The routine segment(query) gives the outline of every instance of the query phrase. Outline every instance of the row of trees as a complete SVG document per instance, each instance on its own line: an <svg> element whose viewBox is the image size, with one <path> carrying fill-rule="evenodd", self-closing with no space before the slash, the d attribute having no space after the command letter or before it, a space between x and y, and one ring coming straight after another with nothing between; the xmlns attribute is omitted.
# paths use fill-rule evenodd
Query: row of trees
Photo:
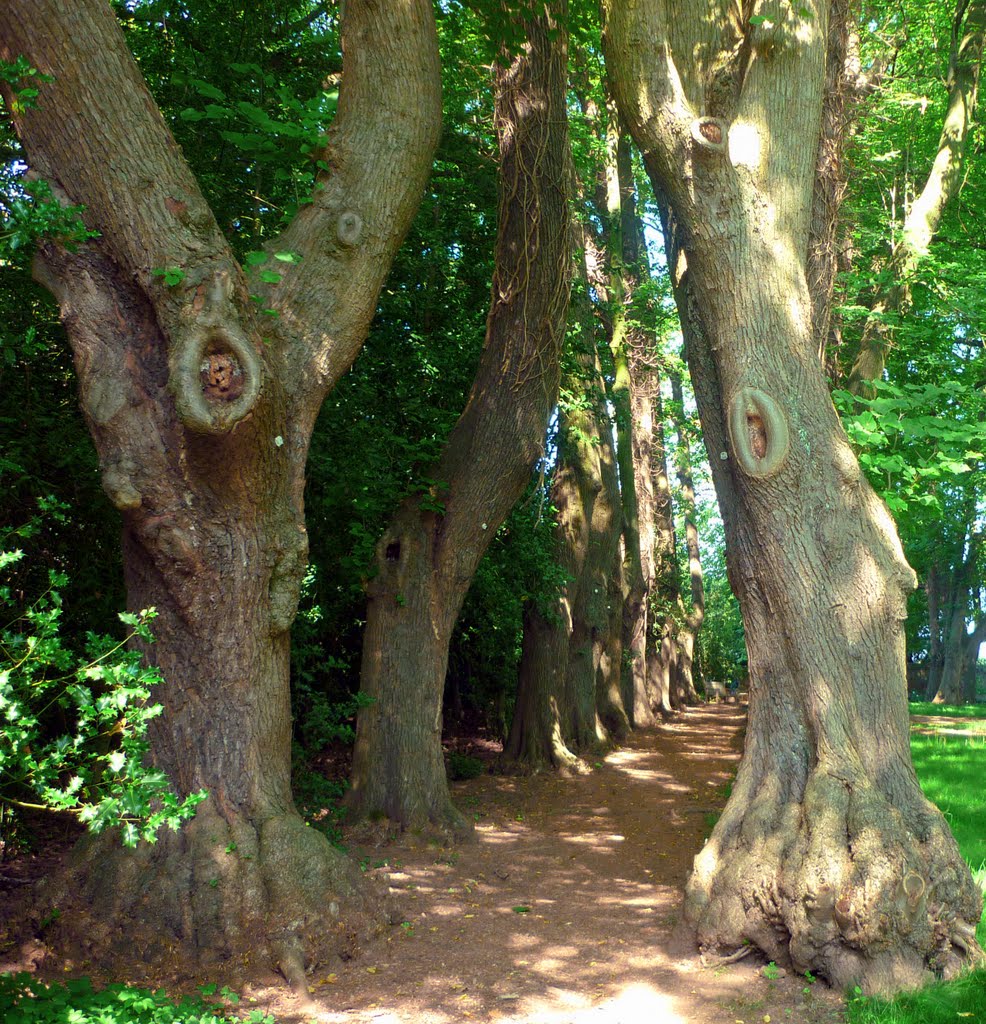
<svg viewBox="0 0 986 1024"><path fill-rule="evenodd" d="M663 3L608 7L601 31L592 11L535 6L522 14L448 5L438 37L429 4L349 2L341 23L320 4L272 4L260 18L228 17L222 3L75 4L31 0L0 14L5 100L28 162L59 202L82 206L87 238L43 240L35 273L58 299L106 492L122 517L128 604L158 607L157 644L144 650L166 679L151 754L182 794L211 794L182 832L136 853L83 851L77 885L90 902L152 923L140 941L224 950L264 945L300 985L305 955L335 940L325 918L362 905L359 875L295 811L290 789L289 629L308 586L295 662L295 711L304 719L326 703L318 665L352 676L359 644L362 694L349 801L353 812L466 831L449 797L440 742L447 677L462 697L461 660L489 641L481 601L512 605L485 684L501 712L504 680L491 678L522 617L517 693L505 754L529 766L560 765L696 698L693 645L706 615L682 366L668 354L672 292L727 536L730 581L743 609L752 700L747 751L733 795L691 878L685 910L701 946L729 952L747 944L843 983L888 990L955 966L971 949L980 900L941 816L923 799L909 764L903 626L913 578L886 506L867 481L833 407L825 375L849 382L847 416L882 495L920 536L933 515L963 537L933 549L926 574L929 685L948 693L979 643L964 625L977 596L976 417L959 386L976 395L973 306L939 302L921 322L939 365L955 364L946 384L893 383L917 364L907 318L921 291L887 298L889 284L914 275L920 262L897 244L881 267L886 223L866 224L873 197L856 189L854 243L841 227L846 145L886 151L869 127L851 140L849 113L885 70L882 40L861 40L847 4L723 4L712 13L670 14ZM954 17L951 92L971 111L982 42L980 6L970 1ZM890 383L870 399L845 352L881 350ZM365 578L365 627L326 630ZM921 419L935 456L918 467L906 447ZM670 282L662 286L652 245L655 219L663 229ZM900 26L900 53L923 50L911 23ZM948 394L948 422L919 410ZM547 491L559 525L532 512ZM345 379L379 308L377 325L355 369ZM669 461L681 496L676 532ZM381 290L407 230L411 244ZM676 569L679 545L688 555L684 586ZM941 142L961 167L963 144ZM439 144L442 78L447 124Z"/></svg>

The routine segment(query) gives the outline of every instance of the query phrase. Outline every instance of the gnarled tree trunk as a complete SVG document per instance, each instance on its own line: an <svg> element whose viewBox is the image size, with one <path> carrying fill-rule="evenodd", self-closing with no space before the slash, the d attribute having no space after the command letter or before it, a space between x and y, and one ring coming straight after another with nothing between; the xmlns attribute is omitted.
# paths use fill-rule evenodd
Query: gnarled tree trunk
<svg viewBox="0 0 986 1024"><path fill-rule="evenodd" d="M304 468L312 424L324 395L353 360L365 336L382 282L419 202L440 130L440 80L433 14L425 0L404 0L384 7L361 0L349 3L342 27L345 54L340 103L325 157L333 170L321 176L313 200L271 247L303 257L272 284L246 280L136 68L111 9L103 0L14 0L0 10L0 57L9 62L21 54L53 81L43 86L34 109L11 106L32 170L49 180L60 199L84 205L86 224L100 236L71 253L51 242L40 253L37 272L58 299L75 357L83 409L100 457L104 489L121 513L129 607L157 606L156 643L145 652L166 680L156 695L166 709L152 733L152 758L183 795L205 787L210 797L182 832L130 853L105 842L89 843L77 854L77 875L62 889L107 923L105 929L81 911L61 916L96 953L118 939L125 918L127 947L154 954L215 957L245 951L272 956L295 986L303 987L305 951L347 944L347 904L363 889L357 871L295 812L290 789L289 635L308 553L302 505ZM279 314L261 327L250 293ZM160 269L180 270L181 281L169 289Z"/></svg>
<svg viewBox="0 0 986 1024"><path fill-rule="evenodd" d="M570 265L565 93L567 44L561 22L547 13L527 20L527 41L505 66L497 66L495 116L500 149L499 218L492 297L484 351L467 404L431 476L439 482L428 499L407 498L377 546L377 575L370 583L360 687L374 702L359 713L349 802L358 815L382 814L406 827L436 826L459 835L469 832L467 823L450 802L441 749L441 706L450 636L462 602L487 544L520 496L543 449L548 417L556 397L569 291Z"/></svg>
<svg viewBox="0 0 986 1024"><path fill-rule="evenodd" d="M654 0L607 5L607 58L623 114L633 131L656 189L668 202L669 253L680 311L701 326L687 348L691 374L726 531L730 577L742 608L749 654L750 711L745 753L726 809L697 860L686 891L686 918L702 948L733 952L751 943L772 959L823 975L835 985L887 991L922 982L929 970L950 971L973 950L982 900L942 816L923 796L910 762L902 624L907 593L915 585L889 514L866 482L843 431L820 371L806 272L811 201L824 95L830 3L810 0L796 11L776 3L760 6L765 20L751 24L746 11L725 2L693 9Z"/></svg>

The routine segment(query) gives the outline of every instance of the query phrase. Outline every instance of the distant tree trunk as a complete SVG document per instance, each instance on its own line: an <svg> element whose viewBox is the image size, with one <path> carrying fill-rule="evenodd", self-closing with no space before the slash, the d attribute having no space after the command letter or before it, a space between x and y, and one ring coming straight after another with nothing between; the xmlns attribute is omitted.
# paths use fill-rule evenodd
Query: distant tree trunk
<svg viewBox="0 0 986 1024"><path fill-rule="evenodd" d="M981 646L986 640L986 619L980 618L979 622L967 638L966 653L964 663L964 674L961 693L963 703L975 703L977 699L979 653ZM981 608L981 603L976 606Z"/></svg>
<svg viewBox="0 0 986 1024"><path fill-rule="evenodd" d="M578 605L579 611L584 610L591 637L595 687L595 709L609 740L622 743L630 731L630 723L623 697L621 656L623 648L621 634L612 635L612 603L615 593L612 580L620 581L619 551L622 526L622 506L612 432L604 403L605 391L598 357L595 364L596 377L595 386L600 488L594 504L583 589L586 600Z"/></svg>
<svg viewBox="0 0 986 1024"><path fill-rule="evenodd" d="M655 708L666 721L676 710L672 679L677 670L676 620L672 609L676 608L680 600L678 577L677 552L672 495L668 471L661 395L658 389L654 396L654 411L650 425L651 445L651 463L655 501L654 514L654 584L651 591L651 606L653 612L648 643L648 678Z"/></svg>
<svg viewBox="0 0 986 1024"><path fill-rule="evenodd" d="M678 435L677 462L679 483L681 488L681 506L684 518L690 587L690 607L686 609L684 624L678 635L679 652L677 662L676 684L679 690L679 698L683 703L694 704L700 702L694 681L694 659L696 638L705 618L704 586L701 559L695 515L695 498L690 459L690 443L684 408L681 375L676 372L671 374L672 393Z"/></svg>
<svg viewBox="0 0 986 1024"><path fill-rule="evenodd" d="M864 478L839 421L822 375L806 273L812 197L825 87L831 5L817 0L754 24L732 2L694 7L643 0L631 5L609 0L604 40L617 98L669 215L668 258L683 319L695 320L697 345L688 340L689 365L725 527L730 577L743 611L750 666L750 709L745 751L731 798L695 864L686 892L685 916L701 947L732 953L752 943L769 958L823 975L839 988L859 984L867 991L888 991L922 982L931 968L951 971L975 944L981 897L942 816L924 797L910 763L902 623L914 575L906 563L891 518Z"/></svg>
<svg viewBox="0 0 986 1024"><path fill-rule="evenodd" d="M911 205L884 276L885 284L878 290L846 386L854 394L872 397L875 393L869 382L879 380L883 373L887 351L893 340L892 316L907 312L911 301L911 281L920 262L927 254L948 204L958 195L961 185L970 129L974 123L984 39L986 35L986 0L959 0L953 24L948 76L949 100L935 159L923 189Z"/></svg>
<svg viewBox="0 0 986 1024"><path fill-rule="evenodd" d="M925 687L925 699L931 701L937 692L940 684L943 656L941 638L941 627L940 612L942 584L940 570L937 564L933 562L929 570L925 586L927 598L929 626L929 648L927 677Z"/></svg>
<svg viewBox="0 0 986 1024"><path fill-rule="evenodd" d="M33 171L50 181L60 200L84 205L86 222L99 236L70 253L51 241L39 253L37 273L57 297L76 360L82 408L99 454L104 489L124 517L123 544L129 607L157 606L156 643L145 651L166 680L154 693L166 710L151 732L151 758L183 795L205 787L210 797L187 826L131 853L101 839L82 846L63 894L61 927L79 929L94 955L125 939L147 959L174 955L186 962L244 952L272 958L296 986L304 986L304 956L344 945L347 930L337 918L367 909L358 872L316 831L307 827L294 808L290 787L289 637L307 557L303 496L308 439L323 397L357 356L390 264L418 206L440 130L440 70L431 4L418 0L382 5L353 0L342 17L343 77L327 160L312 199L268 251L297 253L275 284L246 280L142 79L110 6L102 0L11 0L0 7L0 58L9 63L22 55L53 80L43 85L35 107L7 102ZM251 296L279 315L260 323ZM181 277L171 288L160 274L166 267Z"/></svg>
<svg viewBox="0 0 986 1024"><path fill-rule="evenodd" d="M594 731L594 679L587 673L581 695L573 694L568 673L573 630L573 614L580 590L586 585L586 558L590 543L593 509L603 484L599 466L598 403L590 401L561 414L558 445L559 453L551 488L551 503L557 511L555 558L568 579L547 615L531 603L525 610L524 631L515 710L503 758L531 770L568 767L578 760L568 744L574 733L572 723L574 707L587 707L588 729ZM563 391L576 396L599 386L595 355L588 350L593 339L581 339L584 347L578 358L579 372L567 374L562 383Z"/></svg>
<svg viewBox="0 0 986 1024"><path fill-rule="evenodd" d="M624 602L623 609L624 693L633 695L627 709L634 726L649 725L654 721L647 690L647 598L642 557L639 506L634 456L641 451L640 425L634 413L634 384L632 368L635 351L646 342L627 311L638 283L639 259L629 141L619 129L616 111L611 105L607 113L607 147L601 190L606 209L599 211L603 223L604 259L595 260L597 272L593 282L607 306L609 341L614 369L610 390L616 429L616 446L622 509Z"/></svg>
<svg viewBox="0 0 986 1024"><path fill-rule="evenodd" d="M971 497L965 504L965 520L968 525L958 563L953 569L947 587L948 598L944 610L941 662L941 671L933 697L935 703L961 704L963 697L963 682L968 645L967 625L976 570L983 537L974 527L975 499Z"/></svg>
<svg viewBox="0 0 986 1024"><path fill-rule="evenodd" d="M967 608L966 604L967 590L957 587L948 619L946 636L944 641L943 662L939 684L933 699L934 703L957 704L962 703L962 695L968 635L966 630Z"/></svg>
<svg viewBox="0 0 986 1024"><path fill-rule="evenodd" d="M374 701L359 713L349 804L358 815L383 814L409 828L431 824L462 834L469 826L450 801L441 748L441 705L450 636L464 597L488 543L522 492L543 449L548 415L556 399L570 279L567 155L568 140L565 104L567 43L562 21L546 13L526 21L527 41L505 67L497 65L495 116L500 149L499 222L492 296L485 346L471 394L431 476L437 482L430 495L407 498L377 545L377 575L370 581L360 689Z"/></svg>

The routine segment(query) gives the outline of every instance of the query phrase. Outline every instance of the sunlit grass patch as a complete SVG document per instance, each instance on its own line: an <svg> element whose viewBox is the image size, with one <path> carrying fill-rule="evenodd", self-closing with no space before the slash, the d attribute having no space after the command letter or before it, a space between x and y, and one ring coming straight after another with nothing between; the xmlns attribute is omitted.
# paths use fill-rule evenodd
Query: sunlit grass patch
<svg viewBox="0 0 986 1024"><path fill-rule="evenodd" d="M980 888L986 889L986 814L983 797L983 781L986 777L986 740L979 737L936 733L928 735L916 734L911 737L912 758L923 791L943 812ZM986 1024L986 970L978 970L952 982L933 985L916 992L902 995L890 1001L855 997L849 1000L846 1013L846 1024L982 1024ZM986 719L986 705L949 706L911 703L912 714ZM985 912L978 929L979 944L986 945L986 916Z"/></svg>
<svg viewBox="0 0 986 1024"><path fill-rule="evenodd" d="M950 983L932 985L915 992L903 994L888 1002L876 999L852 998L847 1005L846 1024L964 1024L981 1024L986 1018L986 970L979 970Z"/></svg>
<svg viewBox="0 0 986 1024"><path fill-rule="evenodd" d="M981 718L986 719L986 704L970 704L958 705L936 704L929 702L910 702L909 707L910 713L914 715L955 717L964 718Z"/></svg>

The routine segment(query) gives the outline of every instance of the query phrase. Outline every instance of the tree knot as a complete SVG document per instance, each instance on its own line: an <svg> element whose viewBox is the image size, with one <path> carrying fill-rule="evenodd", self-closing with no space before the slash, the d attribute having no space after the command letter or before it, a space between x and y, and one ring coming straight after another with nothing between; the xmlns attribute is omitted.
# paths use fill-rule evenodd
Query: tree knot
<svg viewBox="0 0 986 1024"><path fill-rule="evenodd" d="M699 150L712 154L721 154L726 152L727 146L728 127L725 121L719 118L710 116L703 116L693 120L691 126L691 135Z"/></svg>
<svg viewBox="0 0 986 1024"><path fill-rule="evenodd" d="M744 387L737 390L730 402L728 420L729 433L738 464L747 475L759 478L767 478L777 473L786 462L790 444L789 430L786 416L778 403L763 391L755 388Z"/></svg>

